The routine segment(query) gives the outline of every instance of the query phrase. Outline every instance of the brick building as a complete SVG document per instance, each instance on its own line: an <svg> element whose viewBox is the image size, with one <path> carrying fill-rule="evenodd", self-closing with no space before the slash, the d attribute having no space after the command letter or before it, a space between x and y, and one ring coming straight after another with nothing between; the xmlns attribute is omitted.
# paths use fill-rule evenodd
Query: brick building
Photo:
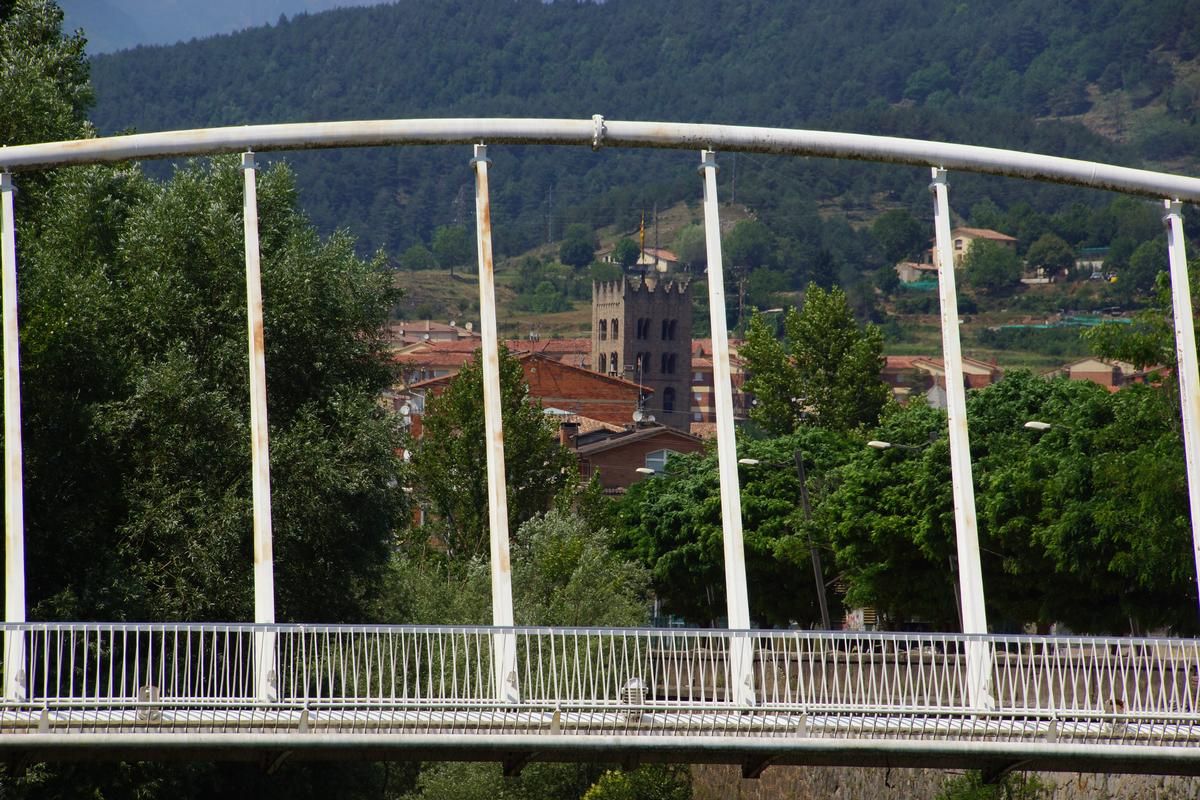
<svg viewBox="0 0 1200 800"><path fill-rule="evenodd" d="M585 481L596 475L604 491L611 494L621 493L633 483L649 475L637 472L639 468L661 471L672 454L700 452L704 449L704 441L696 436L656 424L651 426L637 427L621 433L614 434L595 442L580 445L576 451L579 460L581 476Z"/></svg>
<svg viewBox="0 0 1200 800"><path fill-rule="evenodd" d="M692 432L699 430L707 431L708 425L716 421L714 390L715 384L712 339L695 339L691 345ZM748 376L740 354L741 340L729 339L729 352L734 421L742 421L746 419L750 405L750 397L743 388Z"/></svg>
<svg viewBox="0 0 1200 800"><path fill-rule="evenodd" d="M525 382L529 385L529 399L539 401L544 408L555 409L613 425L621 426L631 424L640 397L653 397L653 390L613 375L600 375L590 370L565 363L541 352L524 352L516 355L523 368ZM417 414L423 412L425 397L439 394L454 377L455 372L409 385L407 394L415 400Z"/></svg>
<svg viewBox="0 0 1200 800"><path fill-rule="evenodd" d="M645 410L663 424L681 430L687 430L690 422L691 374L692 300L689 281L685 276L626 275L622 280L593 283L591 365L596 372L622 377L653 389L653 395L644 399Z"/></svg>

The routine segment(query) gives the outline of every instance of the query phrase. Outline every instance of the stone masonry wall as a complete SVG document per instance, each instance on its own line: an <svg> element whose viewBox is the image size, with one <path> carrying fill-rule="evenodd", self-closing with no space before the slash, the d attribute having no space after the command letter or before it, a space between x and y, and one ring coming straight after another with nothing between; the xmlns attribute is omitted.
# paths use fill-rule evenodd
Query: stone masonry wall
<svg viewBox="0 0 1200 800"><path fill-rule="evenodd" d="M925 769L837 768L825 767L768 767L759 779L748 780L741 778L740 768L732 766L697 765L692 767L694 800L932 800L946 781L958 776L960 772ZM1200 777L1113 775L1089 773L1039 773L1037 778L1050 788L1045 800L1193 800L1200 797Z"/></svg>

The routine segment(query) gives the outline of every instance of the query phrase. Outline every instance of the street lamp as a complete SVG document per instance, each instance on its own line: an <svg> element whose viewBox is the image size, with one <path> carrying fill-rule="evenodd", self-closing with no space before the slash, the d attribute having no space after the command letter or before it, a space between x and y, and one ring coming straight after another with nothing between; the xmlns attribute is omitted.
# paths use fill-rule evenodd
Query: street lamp
<svg viewBox="0 0 1200 800"><path fill-rule="evenodd" d="M644 475L654 475L657 473L654 469L646 467L637 467L634 472Z"/></svg>
<svg viewBox="0 0 1200 800"><path fill-rule="evenodd" d="M819 549L812 539L811 534L808 534L810 553L813 568L822 625L824 630L832 630L822 564ZM800 485L801 500L805 521L811 521L811 511L803 453L797 449L794 453L795 464ZM739 464L750 466L762 465L781 467L786 465L782 463L764 462L751 458L743 458L738 460Z"/></svg>
<svg viewBox="0 0 1200 800"><path fill-rule="evenodd" d="M1053 427L1051 423L1035 420L1025 421L1023 428L1041 432L1047 431Z"/></svg>

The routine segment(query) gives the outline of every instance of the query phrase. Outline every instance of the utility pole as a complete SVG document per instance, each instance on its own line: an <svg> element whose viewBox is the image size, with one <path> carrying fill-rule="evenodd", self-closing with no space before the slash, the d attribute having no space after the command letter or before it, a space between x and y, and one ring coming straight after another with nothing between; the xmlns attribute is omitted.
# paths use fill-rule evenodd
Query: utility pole
<svg viewBox="0 0 1200 800"><path fill-rule="evenodd" d="M806 531L817 590L817 594L823 630L832 630L822 563L818 546L814 542L810 532ZM793 453L800 485L801 502L805 521L810 522L812 518L807 482L804 456L802 450L797 450Z"/></svg>
<svg viewBox="0 0 1200 800"><path fill-rule="evenodd" d="M655 245L655 250L656 266L659 256L660 245L659 238L659 223L657 202L655 200L654 209Z"/></svg>

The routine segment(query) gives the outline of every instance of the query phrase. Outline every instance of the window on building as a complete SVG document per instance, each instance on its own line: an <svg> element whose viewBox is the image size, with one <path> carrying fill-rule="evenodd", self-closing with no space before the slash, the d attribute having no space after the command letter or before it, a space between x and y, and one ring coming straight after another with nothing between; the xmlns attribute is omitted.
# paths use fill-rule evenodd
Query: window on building
<svg viewBox="0 0 1200 800"><path fill-rule="evenodd" d="M600 353L598 357L598 371L601 373L607 373L607 361L605 353Z"/></svg>
<svg viewBox="0 0 1200 800"><path fill-rule="evenodd" d="M650 321L648 318L639 318L637 322L636 339L645 339L649 337Z"/></svg>
<svg viewBox="0 0 1200 800"><path fill-rule="evenodd" d="M955 250L963 250L964 244L964 240L960 238L954 240L954 246Z"/></svg>
<svg viewBox="0 0 1200 800"><path fill-rule="evenodd" d="M611 336L614 341L618 339L619 331L619 321L616 319L611 319Z"/></svg>
<svg viewBox="0 0 1200 800"><path fill-rule="evenodd" d="M606 320L600 320L598 323L598 339L601 341L605 341L607 337L607 324Z"/></svg>
<svg viewBox="0 0 1200 800"><path fill-rule="evenodd" d="M656 472L664 471L669 455L678 454L674 451L664 449L647 453L645 457L645 467L652 469Z"/></svg>
<svg viewBox="0 0 1200 800"><path fill-rule="evenodd" d="M616 351L612 351L610 354L610 373L615 374L619 371L618 356Z"/></svg>
<svg viewBox="0 0 1200 800"><path fill-rule="evenodd" d="M672 341L676 340L677 328L677 320L670 320L668 327L668 339Z"/></svg>
<svg viewBox="0 0 1200 800"><path fill-rule="evenodd" d="M673 412L675 403L676 396L675 389L671 387L668 387L664 389L662 397L662 405L664 412Z"/></svg>

